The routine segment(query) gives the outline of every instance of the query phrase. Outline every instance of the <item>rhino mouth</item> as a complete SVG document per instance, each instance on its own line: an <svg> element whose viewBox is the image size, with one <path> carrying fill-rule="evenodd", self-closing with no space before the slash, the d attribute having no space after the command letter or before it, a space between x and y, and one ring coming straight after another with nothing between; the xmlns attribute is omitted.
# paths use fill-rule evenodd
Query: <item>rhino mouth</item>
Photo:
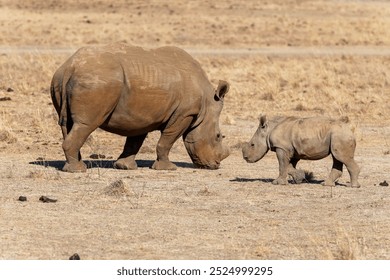
<svg viewBox="0 0 390 280"><path fill-rule="evenodd" d="M246 162L250 163L254 163L258 161L259 160L252 159L247 156L245 156L243 157Z"/></svg>

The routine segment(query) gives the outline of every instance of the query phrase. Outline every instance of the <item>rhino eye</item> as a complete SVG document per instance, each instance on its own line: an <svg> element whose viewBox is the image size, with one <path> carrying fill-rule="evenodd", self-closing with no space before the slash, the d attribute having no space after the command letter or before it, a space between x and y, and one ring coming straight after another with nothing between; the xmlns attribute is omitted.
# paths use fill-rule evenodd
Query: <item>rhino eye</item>
<svg viewBox="0 0 390 280"><path fill-rule="evenodd" d="M219 140L224 137L219 133L218 132L216 136L218 141Z"/></svg>
<svg viewBox="0 0 390 280"><path fill-rule="evenodd" d="M250 146L253 147L256 145L253 143L252 142Z"/></svg>

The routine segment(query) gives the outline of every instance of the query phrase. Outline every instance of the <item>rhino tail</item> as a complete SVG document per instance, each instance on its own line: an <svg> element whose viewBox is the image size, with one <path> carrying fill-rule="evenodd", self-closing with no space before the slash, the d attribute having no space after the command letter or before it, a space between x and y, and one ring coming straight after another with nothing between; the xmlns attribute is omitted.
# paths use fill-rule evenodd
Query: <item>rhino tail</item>
<svg viewBox="0 0 390 280"><path fill-rule="evenodd" d="M64 71L60 95L60 105L59 120L59 124L61 127L64 138L64 140L66 136L70 130L73 124L71 117L69 105L68 90L68 84L71 78L73 73L69 68Z"/></svg>

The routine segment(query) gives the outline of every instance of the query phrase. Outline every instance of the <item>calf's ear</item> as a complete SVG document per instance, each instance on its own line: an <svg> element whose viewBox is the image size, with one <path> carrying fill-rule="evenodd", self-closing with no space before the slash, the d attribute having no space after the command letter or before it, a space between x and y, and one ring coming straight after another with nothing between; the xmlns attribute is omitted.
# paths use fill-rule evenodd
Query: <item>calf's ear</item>
<svg viewBox="0 0 390 280"><path fill-rule="evenodd" d="M215 100L218 101L223 100L224 98L224 97L229 90L230 86L228 82L221 80L220 80L217 88L215 92Z"/></svg>
<svg viewBox="0 0 390 280"><path fill-rule="evenodd" d="M268 120L266 116L267 115L261 115L259 119L260 123L260 125L259 125L262 129L266 129L268 126Z"/></svg>

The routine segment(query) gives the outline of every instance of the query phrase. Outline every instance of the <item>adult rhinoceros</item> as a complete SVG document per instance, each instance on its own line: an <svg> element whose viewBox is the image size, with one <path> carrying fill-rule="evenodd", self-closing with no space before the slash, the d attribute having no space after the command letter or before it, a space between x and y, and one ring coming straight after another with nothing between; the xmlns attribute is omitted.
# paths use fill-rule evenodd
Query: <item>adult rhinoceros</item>
<svg viewBox="0 0 390 280"><path fill-rule="evenodd" d="M151 168L170 170L177 168L169 159L168 154L175 141L182 135L188 153L196 167L215 169L219 167L221 161L229 155L228 149L222 145L222 136L219 126L219 118L223 105L224 96L229 91L229 83L220 80L217 90L213 87L199 63L183 50L175 47L165 47L148 50L138 47L117 43L106 46L82 48L67 60L54 74L51 85L51 94L54 107L58 113L64 139L62 146L66 157L66 163L63 170L70 172L82 172L87 169L81 158L80 149L89 135L99 127L107 131L127 137L124 149L114 166L121 169L137 169L135 157L148 133L155 130L161 130L161 136L157 144L157 158Z"/></svg>

